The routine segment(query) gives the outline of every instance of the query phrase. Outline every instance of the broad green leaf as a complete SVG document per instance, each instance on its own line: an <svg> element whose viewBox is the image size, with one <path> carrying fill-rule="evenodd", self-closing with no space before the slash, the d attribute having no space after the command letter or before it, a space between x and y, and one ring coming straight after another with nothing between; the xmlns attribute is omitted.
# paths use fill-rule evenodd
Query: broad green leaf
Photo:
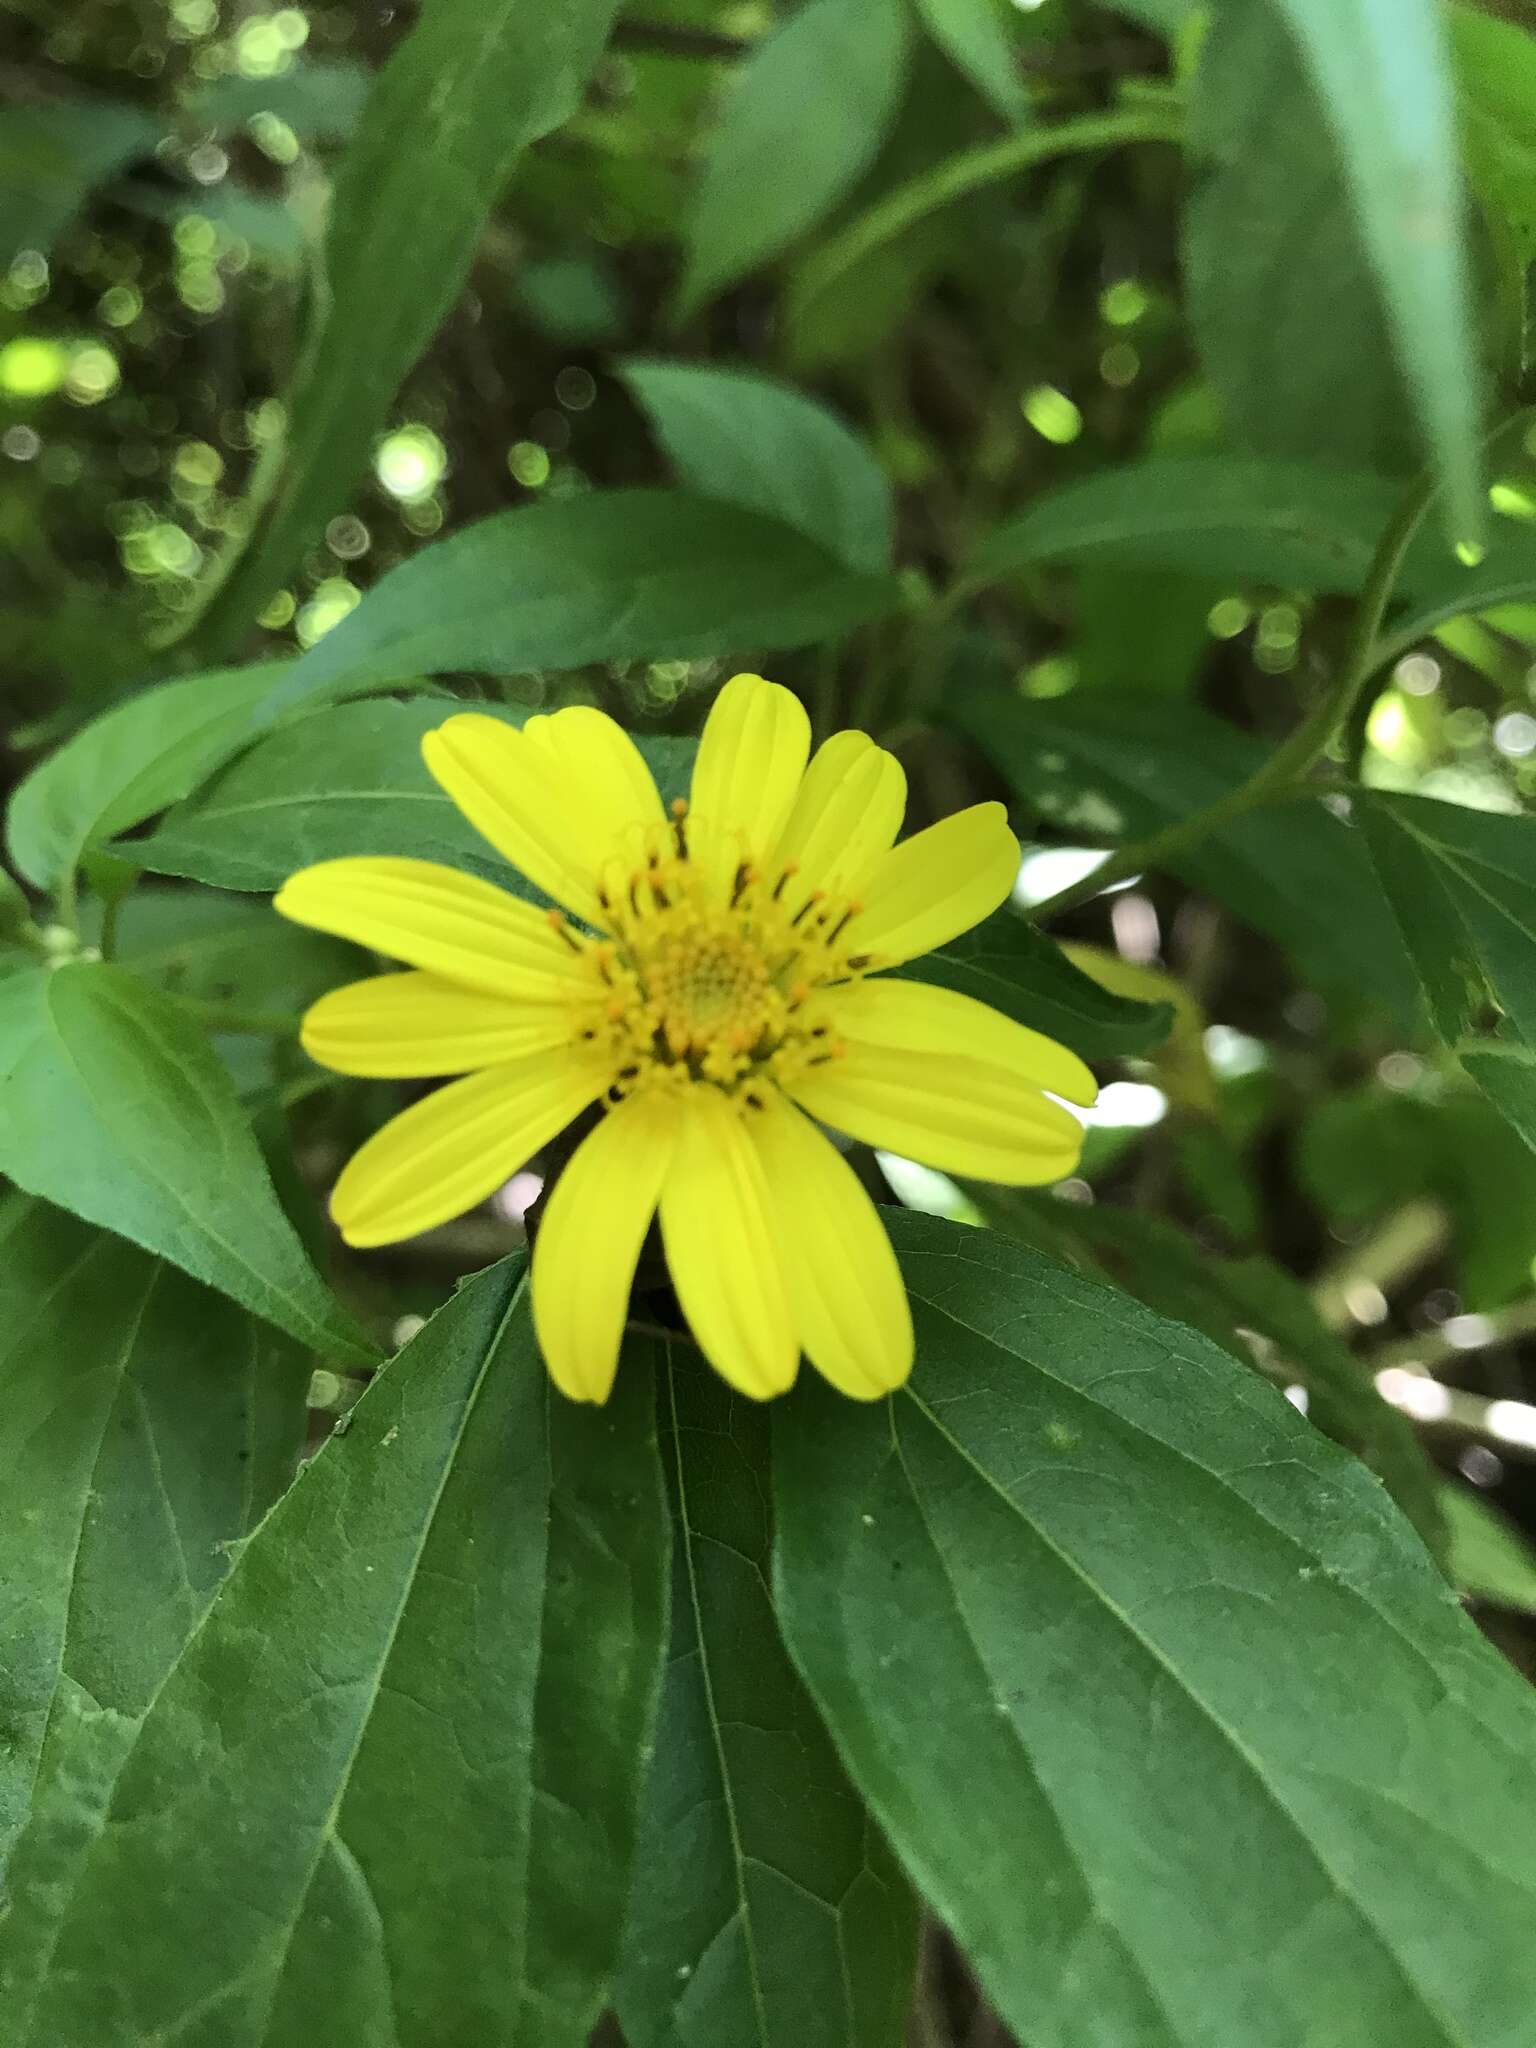
<svg viewBox="0 0 1536 2048"><path fill-rule="evenodd" d="M1361 800L1361 817L1373 860L1420 978L1435 1029L1475 1082L1532 1148L1536 1150L1536 820L1482 812L1430 799L1372 793Z"/></svg>
<svg viewBox="0 0 1536 2048"><path fill-rule="evenodd" d="M1433 464L1447 479L1447 510L1453 531L1468 538L1479 537L1484 515L1478 463L1479 371L1469 306L1453 101L1442 9L1437 0L1264 0L1293 36L1338 142L1363 241L1377 276L1390 332Z"/></svg>
<svg viewBox="0 0 1536 2048"><path fill-rule="evenodd" d="M1200 1330L1243 1364L1298 1384L1305 1390L1310 1420L1334 1441L1355 1452L1376 1472L1435 1556L1444 1557L1446 1533L1426 1454L1408 1419L1380 1397L1360 1363L1321 1319L1305 1287L1275 1261L1264 1256L1222 1259L1162 1218L1101 1203L1069 1206L1023 1192L975 1187L971 1195L984 1217L1037 1249L1090 1271L1096 1268L1157 1313Z"/></svg>
<svg viewBox="0 0 1536 2048"><path fill-rule="evenodd" d="M869 166L894 116L906 76L911 33L905 0L810 0L769 34L742 65L719 112L685 229L687 259L679 306L684 315L812 230L852 188Z"/></svg>
<svg viewBox="0 0 1536 2048"><path fill-rule="evenodd" d="M1133 841L1210 805L1252 774L1268 753L1262 744L1194 708L1108 692L1035 702L1005 691L973 689L957 697L951 714L998 766L1021 799L1061 832L1093 842ZM1407 1019L1416 1012L1411 970L1359 834L1312 798L1253 812L1170 860L1173 871L1288 947L1320 979L1341 990L1365 994Z"/></svg>
<svg viewBox="0 0 1536 2048"><path fill-rule="evenodd" d="M20 1909L52 1921L53 1959L17 2048L77 2041L118 2048L156 2038L252 2048L325 2040L360 2048L437 2048L448 2042L582 2048L605 2000L630 1872L642 1776L664 1650L667 1529L647 1359L636 1345L607 1410L576 1409L551 1391L537 1355L519 1263L507 1261L470 1281L365 1393L347 1428L310 1464L240 1554L229 1579L145 1718L104 1807L82 1816L68 1874Z"/></svg>
<svg viewBox="0 0 1536 2048"><path fill-rule="evenodd" d="M914 1916L906 1886L855 1794L779 1639L769 1590L770 1498L767 1415L737 1398L684 1347L677 1348L662 1378L660 1413L674 1509L672 1637L615 2005L632 2048L899 2048L912 1979Z"/></svg>
<svg viewBox="0 0 1536 2048"><path fill-rule="evenodd" d="M430 777L421 758L421 737L465 705L436 695L405 700L375 699L327 709L291 721L263 739L167 816L148 839L125 842L114 850L153 872L185 876L225 889L270 892L305 864L345 855L397 854L443 862L506 883L510 872ZM499 716L494 705L476 707Z"/></svg>
<svg viewBox="0 0 1536 2048"><path fill-rule="evenodd" d="M0 1862L22 1826L44 1751L64 1743L76 1719L128 1722L143 1712L227 1570L229 1553L293 1476L303 1438L309 1368L291 1345L168 1266L45 1205L14 1197L0 1212L0 1463L8 1511L0 1525L0 1602L6 1649L0 1672Z"/></svg>
<svg viewBox="0 0 1536 2048"><path fill-rule="evenodd" d="M906 964L902 976L953 990L985 1003L1024 1024L1061 1041L1087 1059L1145 1054L1166 1039L1174 1021L1170 1005L1139 1002L1112 993L1078 969L1055 943L1006 906L979 925L940 948Z"/></svg>
<svg viewBox="0 0 1536 2048"><path fill-rule="evenodd" d="M1391 346L1377 279L1365 249L1340 151L1296 44L1278 13L1251 3L1218 13L1195 72L1194 138L1212 162L1187 203L1183 227L1183 260L1193 334L1233 439L1247 451L1275 457L1317 457L1353 469L1411 473L1419 464L1411 412Z"/></svg>
<svg viewBox="0 0 1536 2048"><path fill-rule="evenodd" d="M1098 564L1318 592L1355 592L1365 580L1375 547L1399 500L1398 487L1376 476L1343 474L1300 462L1214 455L1149 457L1043 493L1023 514L987 535L960 573L965 588L976 588L1047 562Z"/></svg>
<svg viewBox="0 0 1536 2048"><path fill-rule="evenodd" d="M1017 124L1029 119L1031 104L1016 61L1016 46L1005 25L1006 0L917 0L919 15L928 32L1003 119Z"/></svg>
<svg viewBox="0 0 1536 2048"><path fill-rule="evenodd" d="M1536 1553L1518 1525L1463 1484L1442 1481L1440 1499L1450 1538L1449 1572L1455 1586L1470 1598L1527 1613L1536 1613Z"/></svg>
<svg viewBox="0 0 1536 2048"><path fill-rule="evenodd" d="M24 1189L143 1246L323 1353L355 1360L371 1357L367 1345L309 1263L278 1202L231 1080L199 1027L170 999L115 964L77 961L51 969L42 967L0 980L0 1171Z"/></svg>
<svg viewBox="0 0 1536 2048"><path fill-rule="evenodd" d="M148 154L163 137L163 125L142 109L114 100L34 105L13 104L0 111L0 272L6 271L19 253L30 249L46 254L59 234L68 226L91 192L136 157Z"/></svg>
<svg viewBox="0 0 1536 2048"><path fill-rule="evenodd" d="M645 657L706 658L806 644L892 610L900 598L894 580L850 572L789 527L744 510L665 490L633 490L546 501L493 516L415 554L385 576L299 663L268 705L269 712L342 683L352 687L465 669L510 674Z"/></svg>
<svg viewBox="0 0 1536 2048"><path fill-rule="evenodd" d="M1506 1015L1523 1041L1536 1047L1536 820L1478 811L1434 800L1373 792L1360 798L1359 809L1366 841L1424 987L1435 1027L1452 1050L1492 1030L1499 1016Z"/></svg>
<svg viewBox="0 0 1536 2048"><path fill-rule="evenodd" d="M185 876L226 889L271 892L302 865L342 856L394 854L442 862L526 894L537 893L481 838L427 772L421 757L421 737L465 706L458 701L430 695L402 701L379 699L329 709L292 721L253 747L199 793L170 813L150 838L123 843L117 851L153 872ZM684 738L643 736L638 742L666 798L685 793L696 743ZM473 707L492 716L507 715L491 704Z"/></svg>
<svg viewBox="0 0 1536 2048"><path fill-rule="evenodd" d="M777 1601L789 1644L860 1788L934 1911L953 1930L1005 2021L1035 2048L1135 2042L1139 2048L1292 2048L1305 2039L1337 2048L1521 2048L1536 1992L1536 1951L1526 1939L1536 1875L1531 1783L1536 1717L1529 1690L1457 1609L1420 1545L1372 1477L1218 1347L1116 1293L982 1232L900 1214L891 1220L918 1321L918 1370L881 1414L804 1385L776 1411Z"/></svg>
<svg viewBox="0 0 1536 2048"><path fill-rule="evenodd" d="M572 114L609 31L617 0L566 0L554 7L526 0L433 0L375 80L337 175L326 234L324 311L291 395L286 460L264 524L203 622L203 639L213 646L235 641L359 482L399 388L461 291L483 227L523 150Z"/></svg>
<svg viewBox="0 0 1536 2048"><path fill-rule="evenodd" d="M252 735L254 708L270 695L288 665L273 662L164 683L145 690L95 719L33 769L12 795L7 815L7 848L17 870L41 889L55 887L75 870L85 850L131 827L183 797Z"/></svg>
<svg viewBox="0 0 1536 2048"><path fill-rule="evenodd" d="M682 484L701 495L758 511L799 530L853 570L878 575L891 566L894 509L890 485L865 444L831 411L780 381L751 373L680 362L631 360L622 366L623 378L644 409Z"/></svg>

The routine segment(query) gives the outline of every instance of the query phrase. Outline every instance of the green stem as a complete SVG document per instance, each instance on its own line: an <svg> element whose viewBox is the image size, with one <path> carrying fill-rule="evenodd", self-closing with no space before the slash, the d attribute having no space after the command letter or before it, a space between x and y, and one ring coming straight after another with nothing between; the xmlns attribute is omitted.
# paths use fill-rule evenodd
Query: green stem
<svg viewBox="0 0 1536 2048"><path fill-rule="evenodd" d="M1116 851L1084 878L1038 905L1031 914L1036 921L1075 909L1117 883L1164 864L1255 808L1305 792L1308 776L1348 720L1363 688L1377 669L1376 644L1404 559L1438 490L1438 478L1426 474L1408 493L1379 543L1354 615L1349 641L1332 682L1300 724L1251 777L1211 805Z"/></svg>
<svg viewBox="0 0 1536 2048"><path fill-rule="evenodd" d="M1143 142L1180 142L1184 125L1171 95L1164 105L1143 105L1075 117L1047 127L1029 128L993 143L959 153L894 190L843 229L806 262L791 286L787 310L792 324L803 318L809 305L854 264L931 213L993 183L1061 156Z"/></svg>
<svg viewBox="0 0 1536 2048"><path fill-rule="evenodd" d="M301 1020L299 1013L256 1008L178 994L174 999L182 1010L214 1032L292 1038L298 1036Z"/></svg>

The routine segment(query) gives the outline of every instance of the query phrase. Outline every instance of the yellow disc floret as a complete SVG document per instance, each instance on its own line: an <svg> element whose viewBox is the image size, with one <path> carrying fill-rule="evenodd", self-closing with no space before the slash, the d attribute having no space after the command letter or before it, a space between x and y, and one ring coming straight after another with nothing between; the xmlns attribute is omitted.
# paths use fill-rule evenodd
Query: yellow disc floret
<svg viewBox="0 0 1536 2048"><path fill-rule="evenodd" d="M759 1082L791 1083L810 1067L840 1056L841 1049L819 995L857 979L870 963L849 950L848 935L859 906L797 885L798 866L790 860L763 877L743 857L726 892L689 855L686 801L677 800L667 841L647 846L638 865L612 861L597 890L609 935L600 938L577 932L557 910L549 916L591 973L591 1002L580 1007L575 1034L611 1061L610 1105L642 1089L710 1084L746 1107L760 1106Z"/></svg>

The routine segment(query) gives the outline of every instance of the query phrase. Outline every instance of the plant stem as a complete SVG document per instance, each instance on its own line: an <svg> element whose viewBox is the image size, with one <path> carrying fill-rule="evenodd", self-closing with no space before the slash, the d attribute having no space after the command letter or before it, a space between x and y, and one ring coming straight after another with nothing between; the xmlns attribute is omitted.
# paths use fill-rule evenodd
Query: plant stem
<svg viewBox="0 0 1536 2048"><path fill-rule="evenodd" d="M1426 473L1409 492L1380 540L1357 606L1348 643L1333 681L1303 720L1251 777L1211 805L1114 852L1087 876L1038 905L1031 914L1036 921L1079 907L1116 883L1168 861L1253 809L1306 791L1309 772L1325 754L1348 719L1364 686L1377 669L1376 650L1380 630L1406 555L1437 492L1439 479Z"/></svg>
<svg viewBox="0 0 1536 2048"><path fill-rule="evenodd" d="M220 1001L178 994L174 999L182 1010L214 1032L292 1038L298 1036L301 1020L299 1013L248 1007Z"/></svg>
<svg viewBox="0 0 1536 2048"><path fill-rule="evenodd" d="M805 265L791 287L788 310L791 323L799 322L809 304L855 263L932 212L1004 178L1062 156L1147 141L1180 142L1184 124L1171 94L1165 104L1137 106L1077 116L1050 126L1031 127L992 143L959 153L890 192L831 239Z"/></svg>

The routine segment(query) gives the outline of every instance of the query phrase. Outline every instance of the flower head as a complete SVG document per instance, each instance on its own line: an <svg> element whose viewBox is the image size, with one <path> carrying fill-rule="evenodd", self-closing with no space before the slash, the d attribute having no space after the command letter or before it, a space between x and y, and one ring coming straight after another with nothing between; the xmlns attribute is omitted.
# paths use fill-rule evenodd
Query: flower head
<svg viewBox="0 0 1536 2048"><path fill-rule="evenodd" d="M752 675L722 689L705 726L688 798L666 810L634 741L601 712L576 706L516 727L478 713L455 715L422 742L430 773L490 844L560 907L544 911L486 882L429 862L392 857L331 860L295 874L275 899L285 916L407 961L409 967L325 995L304 1018L303 1044L316 1061L346 1074L408 1078L460 1076L395 1117L356 1153L333 1190L332 1212L349 1243L371 1247L410 1236L472 1208L593 1103L603 1111L554 1185L535 1242L532 1300L541 1347L555 1382L573 1399L604 1401L613 1381L636 1261L656 1212L669 1270L690 1329L714 1367L743 1394L766 1399L792 1384L801 1351L845 1394L873 1399L903 1381L912 1363L912 1328L899 1270L874 1204L819 1123L950 1172L1016 1185L1056 1180L1077 1164L1081 1126L1049 1093L1090 1104L1095 1082L1073 1053L967 997L887 973L978 923L1007 897L1018 851L1000 804L978 804L895 846L907 794L900 764L861 732L839 732L810 756L807 716L792 693Z"/></svg>

